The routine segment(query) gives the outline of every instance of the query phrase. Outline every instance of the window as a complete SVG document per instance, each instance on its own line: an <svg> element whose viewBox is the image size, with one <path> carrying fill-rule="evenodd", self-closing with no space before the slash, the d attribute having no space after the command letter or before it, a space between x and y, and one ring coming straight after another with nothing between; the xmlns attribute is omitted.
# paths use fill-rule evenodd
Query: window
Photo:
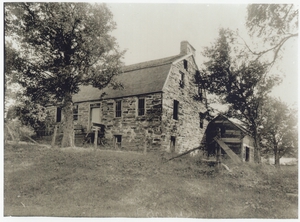
<svg viewBox="0 0 300 222"><path fill-rule="evenodd" d="M78 120L78 105L74 105L73 108L73 120Z"/></svg>
<svg viewBox="0 0 300 222"><path fill-rule="evenodd" d="M122 136L123 135L114 135L114 143L115 149L121 148Z"/></svg>
<svg viewBox="0 0 300 222"><path fill-rule="evenodd" d="M56 122L61 122L61 115L62 117L61 112L61 108L59 107L57 107L56 112Z"/></svg>
<svg viewBox="0 0 300 222"><path fill-rule="evenodd" d="M142 116L145 115L145 99L143 98L139 98L138 101L138 116Z"/></svg>
<svg viewBox="0 0 300 222"><path fill-rule="evenodd" d="M201 85L199 85L198 88L198 92L199 100L202 101L203 101L203 91Z"/></svg>
<svg viewBox="0 0 300 222"><path fill-rule="evenodd" d="M188 71L188 64L187 60L183 60L184 69L187 71Z"/></svg>
<svg viewBox="0 0 300 222"><path fill-rule="evenodd" d="M184 73L182 72L180 72L181 77L180 82L180 87L183 88L184 88Z"/></svg>
<svg viewBox="0 0 300 222"><path fill-rule="evenodd" d="M173 107L173 119L178 120L178 114L179 102L176 100L174 100Z"/></svg>
<svg viewBox="0 0 300 222"><path fill-rule="evenodd" d="M197 69L195 76L199 79L197 80L198 82L198 96L200 101L204 100L203 99L203 84L202 79L200 75L200 73Z"/></svg>
<svg viewBox="0 0 300 222"><path fill-rule="evenodd" d="M123 101L119 100L115 102L115 117L121 117L122 111L122 102Z"/></svg>
<svg viewBox="0 0 300 222"><path fill-rule="evenodd" d="M200 112L199 116L200 120L200 128L202 129L203 128L203 124L205 116L205 114L201 112Z"/></svg>
<svg viewBox="0 0 300 222"><path fill-rule="evenodd" d="M175 136L171 136L170 141L170 150L172 153L175 152L176 141L176 137Z"/></svg>

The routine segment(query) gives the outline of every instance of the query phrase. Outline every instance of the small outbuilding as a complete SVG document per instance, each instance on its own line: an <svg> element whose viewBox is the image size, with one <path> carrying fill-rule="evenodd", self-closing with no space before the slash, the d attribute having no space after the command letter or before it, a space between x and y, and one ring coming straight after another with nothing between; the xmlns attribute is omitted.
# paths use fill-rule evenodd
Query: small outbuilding
<svg viewBox="0 0 300 222"><path fill-rule="evenodd" d="M222 157L226 158L229 157L235 162L254 162L254 140L250 133L242 124L239 120L225 116L220 114L211 121L208 125L206 131L206 148L208 156L215 155L217 156L217 160Z"/></svg>

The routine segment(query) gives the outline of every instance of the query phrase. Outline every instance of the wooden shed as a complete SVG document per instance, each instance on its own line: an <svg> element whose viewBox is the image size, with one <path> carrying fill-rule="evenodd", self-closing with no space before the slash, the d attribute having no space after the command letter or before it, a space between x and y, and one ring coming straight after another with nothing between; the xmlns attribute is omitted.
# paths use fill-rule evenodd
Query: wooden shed
<svg viewBox="0 0 300 222"><path fill-rule="evenodd" d="M225 158L230 157L233 161L238 162L254 162L254 140L251 135L249 131L243 126L241 122L236 119L226 117L225 115L217 115L208 125L206 131L206 146L207 152L209 156L214 155L218 158L222 157Z"/></svg>

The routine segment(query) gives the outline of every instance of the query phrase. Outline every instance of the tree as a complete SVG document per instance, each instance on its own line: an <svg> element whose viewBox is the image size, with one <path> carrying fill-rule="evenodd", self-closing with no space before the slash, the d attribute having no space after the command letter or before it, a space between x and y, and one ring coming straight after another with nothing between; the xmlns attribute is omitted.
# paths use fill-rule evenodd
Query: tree
<svg viewBox="0 0 300 222"><path fill-rule="evenodd" d="M237 43L238 40L232 31L225 29L220 29L218 39L213 43L211 47L206 47L203 54L209 61L205 63L205 67L202 71L207 79L206 83L208 91L220 97L223 102L229 104L233 115L244 122L252 133L255 143L254 157L257 162L260 162L260 142L261 110L266 97L274 85L279 81L279 77L269 77L266 75L267 65L256 60L251 61L245 52L244 48L238 48L243 45Z"/></svg>
<svg viewBox="0 0 300 222"><path fill-rule="evenodd" d="M297 124L297 119L296 117L297 111L289 108L285 103L278 99L272 98L268 98L264 106L263 111L263 119L262 123L263 127L261 131L261 135L262 139L261 144L265 152L273 152L275 160L275 166L280 166L280 158L287 154L292 154L296 152L297 148L298 141Z"/></svg>
<svg viewBox="0 0 300 222"><path fill-rule="evenodd" d="M120 85L114 81L113 77L119 74L122 65L121 60L124 53L119 51L115 38L109 34L116 26L112 14L105 4L71 3L27 3L5 3L5 39L12 39L17 44L16 48L19 58L23 61L22 66L15 66L18 75L18 81L25 89L25 93L32 101L43 105L47 104L59 105L62 107L63 121L63 133L62 146L74 146L73 129L73 107L72 96L79 92L79 85L92 85L100 89L110 85L117 88Z"/></svg>
<svg viewBox="0 0 300 222"><path fill-rule="evenodd" d="M298 37L298 9L296 5L290 4L250 4L247 8L247 16L246 25L249 31L250 35L260 38L263 40L265 49L256 51L252 50L247 44L247 46L253 54L257 56L258 59L267 54L270 55L271 53L271 59L268 64L272 65L279 56L280 51L283 47L287 41Z"/></svg>

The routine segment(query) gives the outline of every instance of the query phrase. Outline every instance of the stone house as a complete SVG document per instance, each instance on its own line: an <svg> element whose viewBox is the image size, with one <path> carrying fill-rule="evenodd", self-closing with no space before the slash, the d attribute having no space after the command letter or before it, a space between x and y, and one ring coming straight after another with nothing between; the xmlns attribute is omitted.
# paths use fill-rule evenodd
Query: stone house
<svg viewBox="0 0 300 222"><path fill-rule="evenodd" d="M100 90L91 86L82 86L78 94L73 96L74 108L74 124L81 127L86 132L90 130L93 124L100 124L105 126L104 139L104 144L113 149L136 151L163 151L180 153L186 150L194 148L200 145L203 141L205 130L208 123L204 117L207 110L205 91L203 87L194 83L194 76L199 70L195 61L195 49L186 40L180 43L180 53L174 56L145 62L127 66L123 68L123 73L116 77L116 81L121 82L124 88L115 90L108 87ZM60 110L56 110L51 113L57 118L61 118Z"/></svg>
<svg viewBox="0 0 300 222"><path fill-rule="evenodd" d="M229 156L234 159L231 155L232 152L237 155L238 158L244 162L254 162L254 140L249 131L243 125L239 120L225 116L220 114L210 121L207 127L206 132L206 148L209 154L215 154L218 148L223 148L219 150L223 156ZM226 149L226 145L230 149L230 150Z"/></svg>

